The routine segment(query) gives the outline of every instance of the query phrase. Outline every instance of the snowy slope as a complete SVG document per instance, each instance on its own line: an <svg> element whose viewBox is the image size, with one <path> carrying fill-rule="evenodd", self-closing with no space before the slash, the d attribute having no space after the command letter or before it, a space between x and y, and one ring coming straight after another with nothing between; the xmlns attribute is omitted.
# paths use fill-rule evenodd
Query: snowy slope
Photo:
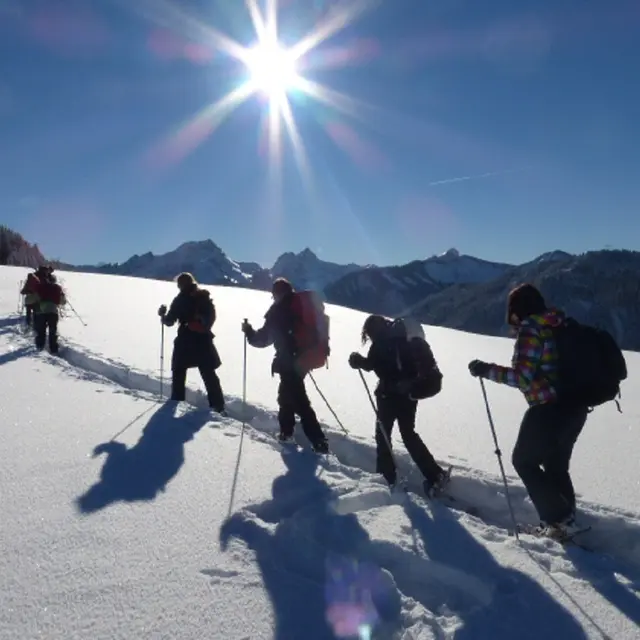
<svg viewBox="0 0 640 640"><path fill-rule="evenodd" d="M451 493L481 508L482 519L424 501L415 493L404 499L390 495L374 473L372 413L357 375L345 365L346 354L355 349L363 314L330 306L333 354L329 370L317 372L316 381L351 434L345 437L313 388L310 392L337 455L321 461L311 454L281 454L269 434L275 431L275 381L269 377L270 349L248 351L248 415L242 407L242 317L258 324L269 302L269 295L239 289L211 287L218 310L216 339L224 364L220 371L232 418L222 420L203 410L198 375L190 374L192 408L160 404L150 393L159 391L160 331L155 309L175 294L173 283L61 272L72 303L86 326L71 313L60 325L66 349L62 359L35 353L15 323L17 282L27 274L25 269L1 268L0 277L0 375L4 436L0 445L1 546L0 638L304 638L365 637L413 639L434 638L635 638L640 620L640 495L637 472L639 402L626 391L622 416L609 406L595 411L576 449L573 470L585 519L596 526L584 539L601 552L592 553L522 537L521 547L507 534L508 516L478 384L465 370L472 356L504 362L510 357L511 341L426 327L446 378L443 394L420 407L418 427L440 460L457 464ZM512 472L508 457L523 404L517 393L493 386L488 389L508 473ZM511 485L518 518L531 522L534 514L518 482ZM640 358L629 353L630 386L640 373ZM241 427L233 418L250 417L237 467ZM412 488L416 479L400 446L396 449ZM165 362L169 362L172 331L167 329Z"/></svg>

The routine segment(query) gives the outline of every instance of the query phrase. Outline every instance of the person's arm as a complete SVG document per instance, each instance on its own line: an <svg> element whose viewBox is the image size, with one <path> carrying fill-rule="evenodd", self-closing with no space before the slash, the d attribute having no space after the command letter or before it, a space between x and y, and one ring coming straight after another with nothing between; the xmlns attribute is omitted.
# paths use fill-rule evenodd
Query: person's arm
<svg viewBox="0 0 640 640"><path fill-rule="evenodd" d="M273 328L274 322L272 314L268 312L265 316L265 321L263 325L260 329L256 330L249 324L246 327L245 334L250 345L257 348L264 348L273 344L275 338Z"/></svg>
<svg viewBox="0 0 640 640"><path fill-rule="evenodd" d="M494 364L490 365L484 377L495 382L517 388L523 391L529 389L537 371L543 352L543 342L539 333L530 328L520 330L514 348L514 353L511 367L506 367Z"/></svg>
<svg viewBox="0 0 640 640"><path fill-rule="evenodd" d="M178 319L179 315L179 298L175 297L170 306L169 311L164 315L160 317L164 325L172 327Z"/></svg>

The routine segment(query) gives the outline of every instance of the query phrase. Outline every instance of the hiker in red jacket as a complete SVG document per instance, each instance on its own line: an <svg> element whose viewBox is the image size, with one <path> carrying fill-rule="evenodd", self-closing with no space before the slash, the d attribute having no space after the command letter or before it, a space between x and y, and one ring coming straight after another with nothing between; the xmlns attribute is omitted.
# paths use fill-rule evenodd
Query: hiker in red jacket
<svg viewBox="0 0 640 640"><path fill-rule="evenodd" d="M58 338L59 307L66 303L66 298L63 289L58 283L52 269L47 267L40 267L36 273L39 280L36 292L38 298L34 322L36 333L35 343L38 350L44 349L48 329L49 343L49 349L52 354L57 354L59 349Z"/></svg>
<svg viewBox="0 0 640 640"><path fill-rule="evenodd" d="M24 302L25 306L25 322L28 327L32 327L34 324L34 316L38 301L37 288L40 282L38 277L35 272L33 273L29 273L25 282L20 292L25 298Z"/></svg>

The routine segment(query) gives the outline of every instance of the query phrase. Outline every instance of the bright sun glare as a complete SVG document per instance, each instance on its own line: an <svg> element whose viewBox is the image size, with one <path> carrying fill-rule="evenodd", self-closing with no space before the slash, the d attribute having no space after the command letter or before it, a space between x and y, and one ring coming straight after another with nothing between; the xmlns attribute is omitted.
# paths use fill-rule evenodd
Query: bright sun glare
<svg viewBox="0 0 640 640"><path fill-rule="evenodd" d="M246 64L250 74L250 82L256 90L262 92L270 99L282 97L290 90L295 87L299 79L296 69L296 61L294 55L277 43L260 42L247 53Z"/></svg>

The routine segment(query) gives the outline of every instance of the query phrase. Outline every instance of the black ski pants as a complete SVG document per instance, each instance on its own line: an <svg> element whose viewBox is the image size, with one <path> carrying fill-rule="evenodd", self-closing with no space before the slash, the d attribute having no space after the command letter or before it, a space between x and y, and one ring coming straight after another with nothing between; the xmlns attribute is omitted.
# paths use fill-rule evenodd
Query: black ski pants
<svg viewBox="0 0 640 640"><path fill-rule="evenodd" d="M570 516L576 509L576 499L573 484L569 473L570 461L574 446L586 422L588 411L586 407L567 406L556 403L549 403L530 407L524 415L512 456L513 466L523 482L542 522L552 524L560 522Z"/></svg>
<svg viewBox="0 0 640 640"><path fill-rule="evenodd" d="M297 415L299 416L303 432L312 445L326 441L326 437L320 425L307 393L305 385L304 378L295 372L286 371L280 373L280 380L277 399L279 408L278 417L281 434L288 437L293 435Z"/></svg>
<svg viewBox="0 0 640 640"><path fill-rule="evenodd" d="M218 412L224 411L225 406L225 402L220 380L215 370L206 364L197 366L206 390L209 404L211 408ZM177 401L184 401L186 393L186 380L188 367L172 368L172 392L171 399Z"/></svg>
<svg viewBox="0 0 640 640"><path fill-rule="evenodd" d="M58 353L58 327L59 317L57 313L35 313L34 317L35 339L36 348L40 350L44 349L48 331L49 345L49 349L52 354Z"/></svg>
<svg viewBox="0 0 640 640"><path fill-rule="evenodd" d="M421 438L415 431L415 424L417 408L417 401L401 395L376 395L378 420L378 426L376 430L377 462L376 469L390 485L396 483L396 470L390 449L392 429L396 420L404 444L410 456L427 481L431 484L437 481L442 470ZM382 429L387 438L382 433Z"/></svg>

